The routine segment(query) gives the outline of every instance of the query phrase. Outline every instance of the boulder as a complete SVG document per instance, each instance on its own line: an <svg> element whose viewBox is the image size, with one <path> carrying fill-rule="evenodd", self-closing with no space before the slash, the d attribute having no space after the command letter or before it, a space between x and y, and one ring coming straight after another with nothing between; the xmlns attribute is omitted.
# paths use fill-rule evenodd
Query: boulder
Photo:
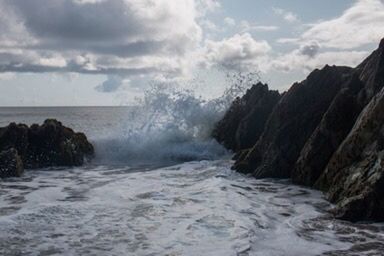
<svg viewBox="0 0 384 256"><path fill-rule="evenodd" d="M26 169L30 169L54 166L79 166L83 164L85 159L92 157L94 153L94 149L91 143L89 143L86 137L83 133L76 133L71 129L62 125L62 123L53 119L48 119L41 125L34 124L30 127L23 124L18 124L12 123L8 126L0 129L0 150L5 150L11 148L15 148L18 152L23 162Z"/></svg>
<svg viewBox="0 0 384 256"><path fill-rule="evenodd" d="M24 170L22 161L16 149L12 148L11 149L5 150L0 152L0 178L15 177L20 177L23 173Z"/></svg>

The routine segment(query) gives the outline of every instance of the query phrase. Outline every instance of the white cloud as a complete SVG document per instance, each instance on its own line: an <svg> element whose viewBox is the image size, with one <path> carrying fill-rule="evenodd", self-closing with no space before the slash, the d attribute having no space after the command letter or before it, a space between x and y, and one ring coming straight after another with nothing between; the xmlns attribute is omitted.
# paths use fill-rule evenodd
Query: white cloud
<svg viewBox="0 0 384 256"><path fill-rule="evenodd" d="M240 23L239 28L242 33L246 32L255 31L275 31L279 29L280 28L276 26L272 26L260 25L252 24L249 22L245 20L242 20Z"/></svg>
<svg viewBox="0 0 384 256"><path fill-rule="evenodd" d="M301 71L305 73L311 72L314 68L321 68L327 64L331 65L346 66L355 66L359 64L364 58L368 56L369 52L365 51L332 51L320 53L317 53L316 56L311 56L303 52L303 46L299 49L291 52L280 56L272 60L269 68L285 72L290 72L296 70Z"/></svg>
<svg viewBox="0 0 384 256"><path fill-rule="evenodd" d="M295 22L299 21L299 19L295 13L279 8L273 8L273 10L277 15L282 17L285 20L292 23Z"/></svg>
<svg viewBox="0 0 384 256"><path fill-rule="evenodd" d="M264 61L268 53L271 49L270 45L265 40L257 41L248 33L244 33L242 34L237 34L232 37L224 39L220 41L215 41L207 40L206 42L204 55L206 62L210 65L218 65L229 69L242 71L245 70L258 70L264 68L259 64Z"/></svg>
<svg viewBox="0 0 384 256"><path fill-rule="evenodd" d="M227 17L225 18L224 19L224 23L229 26L235 26L236 24L236 22L233 18Z"/></svg>
<svg viewBox="0 0 384 256"><path fill-rule="evenodd" d="M384 36L384 3L380 0L359 0L348 9L339 17L330 20L320 21L314 24L298 38L279 39L279 42L284 42L299 43L311 41L317 41L324 47L348 50L372 43L378 43Z"/></svg>

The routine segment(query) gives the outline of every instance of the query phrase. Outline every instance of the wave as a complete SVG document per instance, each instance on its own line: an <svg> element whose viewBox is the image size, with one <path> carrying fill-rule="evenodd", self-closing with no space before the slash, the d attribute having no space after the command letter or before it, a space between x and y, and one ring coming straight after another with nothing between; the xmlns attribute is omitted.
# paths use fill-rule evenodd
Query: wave
<svg viewBox="0 0 384 256"><path fill-rule="evenodd" d="M210 137L211 132L216 122L221 119L233 100L244 92L255 81L254 76L239 74L226 75L228 86L220 96L212 99L206 99L191 89L184 89L177 82L167 83L154 83L144 93L144 97L137 101L137 105L131 108L124 121L109 135L95 141L97 156L96 161L104 163L130 163L179 162L198 160L208 160L217 159L228 154L223 147ZM187 87L193 88L193 85Z"/></svg>

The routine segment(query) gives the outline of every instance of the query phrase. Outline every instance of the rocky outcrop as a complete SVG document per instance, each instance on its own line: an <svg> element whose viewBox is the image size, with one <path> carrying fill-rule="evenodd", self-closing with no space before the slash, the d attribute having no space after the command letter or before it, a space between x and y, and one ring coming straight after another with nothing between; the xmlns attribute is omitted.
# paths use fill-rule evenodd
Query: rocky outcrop
<svg viewBox="0 0 384 256"><path fill-rule="evenodd" d="M235 164L235 168L242 172L253 173L254 177L261 178L269 177L278 178L286 178L290 177L291 171L299 156L301 150L308 139L321 121L322 117L337 94L342 86L350 77L352 69L347 67L326 66L321 70L316 70L310 74L308 78L303 82L294 84L279 102L270 116L263 133L260 138L246 157L240 160Z"/></svg>
<svg viewBox="0 0 384 256"><path fill-rule="evenodd" d="M300 155L292 171L291 176L294 182L302 185L313 186L323 171L332 155L337 149L349 132L362 108L361 104L358 103L358 94L363 87L363 84L356 75L339 91L332 103L323 117L320 123L306 143L301 151Z"/></svg>
<svg viewBox="0 0 384 256"><path fill-rule="evenodd" d="M86 137L83 133L76 133L71 129L64 126L56 120L48 119L41 125L35 124L29 127L23 124L18 124L12 123L8 126L0 129L0 151L7 150L13 148L17 151L23 163L25 168L30 169L55 166L79 166L83 164L85 159L92 157L94 153L94 149L91 143L89 143Z"/></svg>
<svg viewBox="0 0 384 256"><path fill-rule="evenodd" d="M339 217L348 220L356 221L361 219L368 220L384 220L384 88L382 91L375 96L362 112L352 130L332 157L320 178L316 183L316 187L326 192L330 201L337 204L336 211Z"/></svg>
<svg viewBox="0 0 384 256"><path fill-rule="evenodd" d="M378 49L374 52L356 68L336 67L327 66L321 70L314 70L304 82L294 84L273 109L257 142L249 149L236 151L234 169L244 173L250 173L257 178L291 178L295 183L315 187L325 192L330 201L336 204L334 211L339 218L353 221L366 220L384 220L384 166L383 162L384 148L384 38ZM244 129L243 133L253 133L252 129Z"/></svg>
<svg viewBox="0 0 384 256"><path fill-rule="evenodd" d="M23 168L23 164L21 159L17 152L18 151L13 148L6 150L0 152L0 178L15 177L20 177L23 173L24 169Z"/></svg>
<svg viewBox="0 0 384 256"><path fill-rule="evenodd" d="M227 148L236 151L252 147L263 131L266 122L272 110L280 98L281 97L278 91L272 91L268 89L268 85L260 83L253 85L242 98L238 98L234 101L224 117L216 126L212 134L213 137ZM251 133L247 131L253 131Z"/></svg>

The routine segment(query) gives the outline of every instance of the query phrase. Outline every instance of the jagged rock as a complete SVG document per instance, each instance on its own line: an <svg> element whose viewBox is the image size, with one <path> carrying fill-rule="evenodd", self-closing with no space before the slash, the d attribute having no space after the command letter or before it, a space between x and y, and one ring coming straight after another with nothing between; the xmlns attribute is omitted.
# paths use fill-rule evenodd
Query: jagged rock
<svg viewBox="0 0 384 256"><path fill-rule="evenodd" d="M268 89L268 85L260 83L253 85L242 98L238 98L234 101L224 117L216 126L212 134L213 137L227 148L235 151L252 147L262 133L266 122L273 108L281 97L278 91L272 91Z"/></svg>
<svg viewBox="0 0 384 256"><path fill-rule="evenodd" d="M78 166L83 164L85 158L92 157L94 150L92 144L89 143L86 137L83 133L76 133L71 129L64 126L56 120L48 119L41 126L36 124L29 127L23 124L18 124L12 123L8 126L0 129L0 150L5 150L11 148L15 148L18 152L23 162L26 169L30 169L53 166Z"/></svg>
<svg viewBox="0 0 384 256"><path fill-rule="evenodd" d="M274 108L265 125L263 133L252 148L236 151L234 169L244 173L251 173L257 178L291 178L294 182L320 189L326 193L329 200L337 205L334 210L335 214L340 218L352 221L369 220L384 221L384 68L384 39L380 42L380 47L358 66L354 69L343 67L331 67L327 66L323 69L312 72L305 81L293 85ZM252 133L252 128L245 132Z"/></svg>
<svg viewBox="0 0 384 256"><path fill-rule="evenodd" d="M384 85L384 39L380 45L379 49L376 50L354 70L354 76L344 87L336 97L334 101L331 105L320 124L306 144L303 149L292 173L292 178L295 183L311 186L315 183L325 168L332 155L337 149L353 127L357 117L361 111L369 102L372 98Z"/></svg>
<svg viewBox="0 0 384 256"><path fill-rule="evenodd" d="M280 100L281 96L278 91L269 91L268 86L260 83L259 86L255 86L249 91L249 95L246 95L245 99L246 105L246 114L239 124L236 134L237 150L241 150L251 148L257 141L264 130L265 123L266 123L274 107L278 102Z"/></svg>
<svg viewBox="0 0 384 256"><path fill-rule="evenodd" d="M363 110L352 130L332 157L327 166L324 172L317 182L316 187L326 192L330 201L337 204L336 212L340 218L353 221L364 220L369 220L384 221L384 89L382 89Z"/></svg>
<svg viewBox="0 0 384 256"><path fill-rule="evenodd" d="M356 119L362 108L362 107L358 102L358 93L363 89L363 84L356 74L337 95L322 119L319 125L308 140L301 151L300 156L295 165L291 174L293 182L302 185L313 186L322 173L332 155L336 150L348 134L356 120Z"/></svg>
<svg viewBox="0 0 384 256"><path fill-rule="evenodd" d="M20 177L22 174L24 170L22 161L17 151L13 148L0 152L0 178L15 177Z"/></svg>
<svg viewBox="0 0 384 256"><path fill-rule="evenodd" d="M366 105L372 98L374 96L380 91L383 86L384 82L384 38L380 44L379 48L376 50L358 66L355 71L359 73L360 80L365 84L365 88L360 94L360 99L362 104Z"/></svg>
<svg viewBox="0 0 384 256"><path fill-rule="evenodd" d="M266 125L263 133L260 138L245 159L236 162L234 168L245 173L251 172L255 177L260 178L270 177L277 178L289 178L293 167L299 156L301 150L308 139L319 124L324 114L344 83L350 78L352 69L347 67L326 66L321 70L316 70L309 75L307 79L300 83L295 83L282 98L272 112Z"/></svg>

